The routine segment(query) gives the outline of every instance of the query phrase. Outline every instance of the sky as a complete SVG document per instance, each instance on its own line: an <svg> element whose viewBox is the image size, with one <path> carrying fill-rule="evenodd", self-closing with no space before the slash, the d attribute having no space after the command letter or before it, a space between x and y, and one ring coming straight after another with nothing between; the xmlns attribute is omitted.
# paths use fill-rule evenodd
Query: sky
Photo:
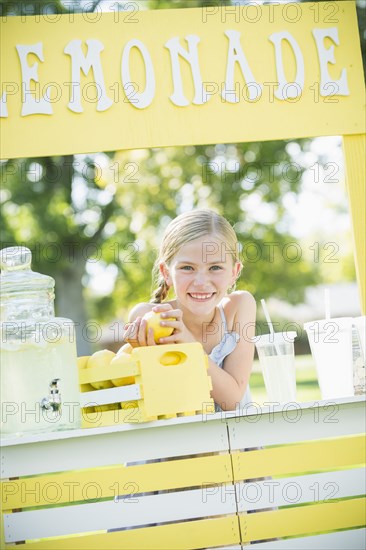
<svg viewBox="0 0 366 550"><path fill-rule="evenodd" d="M307 166L302 179L302 189L298 197L289 198L287 206L288 210L288 215L291 221L291 234L298 238L305 237L316 232L324 236L334 234L335 226L339 232L346 232L351 226L350 216L348 211L347 194L345 185L344 164L342 149L342 138L338 137L322 137L316 138L312 141L309 152L304 153L294 151L294 160ZM321 167L319 159L324 159ZM296 149L297 144L293 144Z"/></svg>

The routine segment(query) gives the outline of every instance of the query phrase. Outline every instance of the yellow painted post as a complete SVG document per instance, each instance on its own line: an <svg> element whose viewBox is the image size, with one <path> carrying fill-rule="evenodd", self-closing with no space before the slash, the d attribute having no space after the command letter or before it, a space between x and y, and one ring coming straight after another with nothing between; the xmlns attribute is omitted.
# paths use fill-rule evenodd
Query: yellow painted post
<svg viewBox="0 0 366 550"><path fill-rule="evenodd" d="M3 510L2 512L2 507L0 504L0 549L5 548L5 538L4 521ZM11 513L9 512L8 512L6 513Z"/></svg>
<svg viewBox="0 0 366 550"><path fill-rule="evenodd" d="M345 159L346 171L346 181L352 221L356 271L360 295L361 305L363 315L365 315L366 307L366 134L360 134L358 135L347 135L343 136L343 147Z"/></svg>

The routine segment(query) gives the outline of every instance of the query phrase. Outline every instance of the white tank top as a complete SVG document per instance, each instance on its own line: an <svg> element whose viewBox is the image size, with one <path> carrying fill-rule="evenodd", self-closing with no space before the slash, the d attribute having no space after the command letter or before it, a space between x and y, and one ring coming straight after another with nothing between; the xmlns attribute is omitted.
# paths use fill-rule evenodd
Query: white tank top
<svg viewBox="0 0 366 550"><path fill-rule="evenodd" d="M227 326L224 310L221 304L218 306L222 321L222 328L223 336L221 340L213 349L209 355L210 359L214 361L220 368L223 368L224 359L234 350L240 338L240 336L237 332L233 331L228 331ZM249 385L248 385L247 389L237 408L242 408L247 404L252 402ZM222 410L216 403L215 406L217 412Z"/></svg>

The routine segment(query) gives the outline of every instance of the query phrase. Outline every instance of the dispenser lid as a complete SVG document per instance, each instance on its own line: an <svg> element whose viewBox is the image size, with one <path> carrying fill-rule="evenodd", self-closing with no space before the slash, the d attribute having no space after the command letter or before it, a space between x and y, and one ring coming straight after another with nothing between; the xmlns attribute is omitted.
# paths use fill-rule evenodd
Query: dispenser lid
<svg viewBox="0 0 366 550"><path fill-rule="evenodd" d="M0 251L0 263L1 273L0 277L1 289L1 294L5 294L9 292L47 290L54 290L55 282L52 277L32 271L31 267L32 255L31 250L23 246L6 247Z"/></svg>

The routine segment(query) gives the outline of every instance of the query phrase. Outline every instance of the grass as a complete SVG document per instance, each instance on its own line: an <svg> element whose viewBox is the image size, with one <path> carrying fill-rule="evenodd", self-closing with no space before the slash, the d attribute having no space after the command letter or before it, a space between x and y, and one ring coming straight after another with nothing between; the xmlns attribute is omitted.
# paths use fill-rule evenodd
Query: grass
<svg viewBox="0 0 366 550"><path fill-rule="evenodd" d="M321 399L320 389L319 388L315 366L311 355L303 355L299 356L295 356L296 380L297 386L297 401L299 402L316 401ZM250 381L252 400L260 405L269 400L265 389L264 382L260 366L258 360L254 361L254 365Z"/></svg>

